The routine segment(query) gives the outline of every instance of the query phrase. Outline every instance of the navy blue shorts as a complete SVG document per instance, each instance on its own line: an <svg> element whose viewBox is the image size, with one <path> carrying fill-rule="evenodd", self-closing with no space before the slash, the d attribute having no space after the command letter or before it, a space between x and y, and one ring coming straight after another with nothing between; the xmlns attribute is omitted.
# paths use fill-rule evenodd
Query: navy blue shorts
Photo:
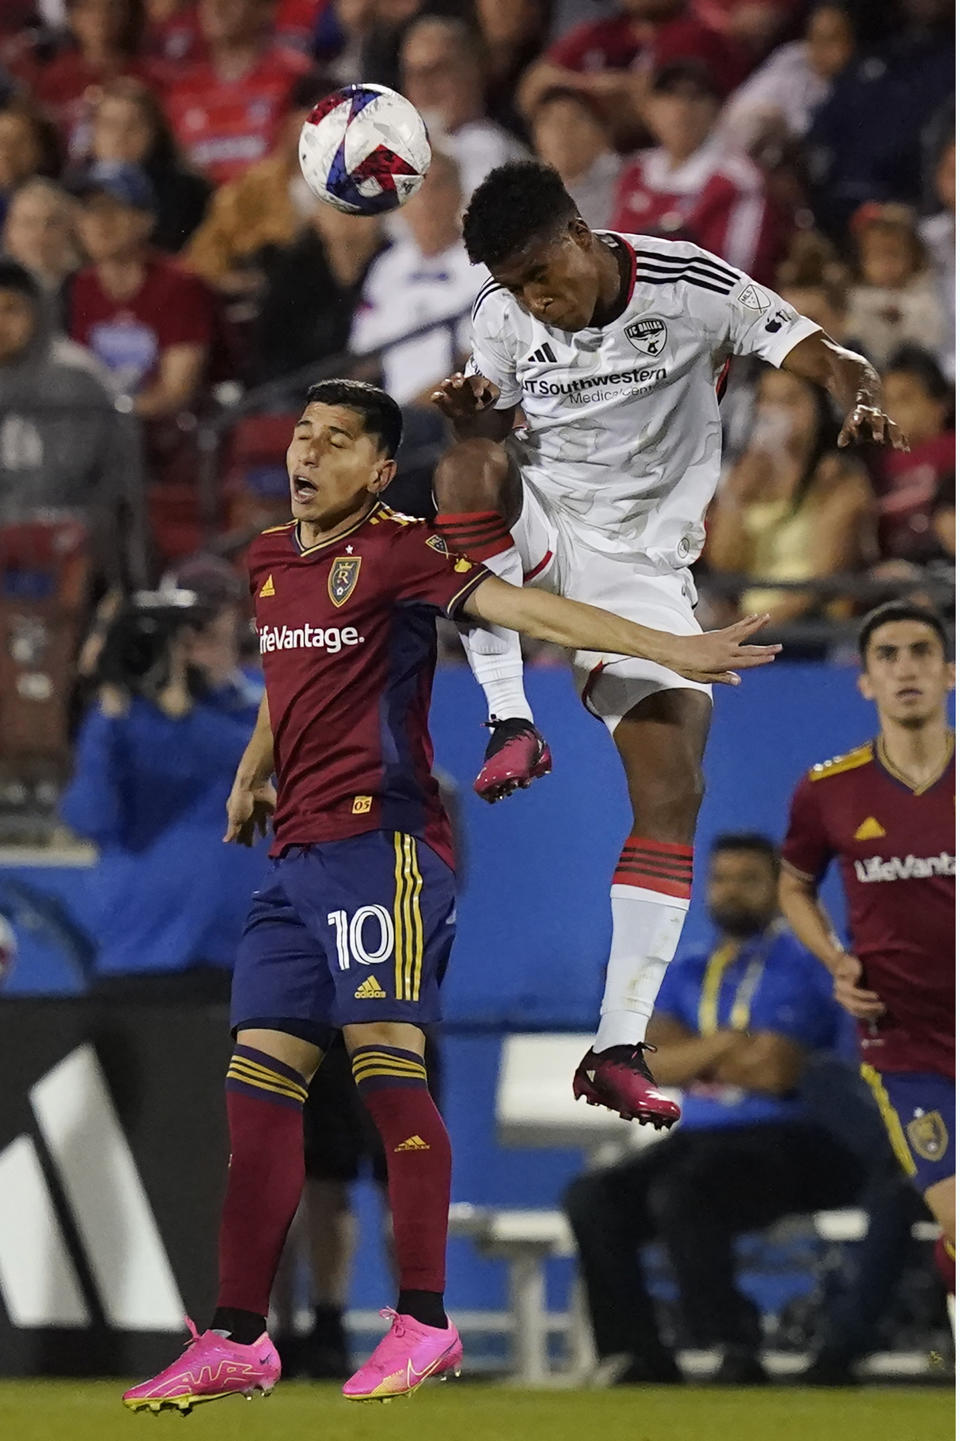
<svg viewBox="0 0 960 1441"><path fill-rule="evenodd" d="M440 1019L439 987L445 973L455 932L454 873L427 844L401 832L373 831L357 837L309 846L293 846L271 863L265 885L254 893L238 952L231 998L231 1027L235 1030L260 1026L289 1030L324 1047L331 1029L368 1021L408 1022L421 1027Z"/></svg>
<svg viewBox="0 0 960 1441"><path fill-rule="evenodd" d="M879 1072L864 1064L862 1072L879 1106L894 1150L903 1167L921 1193L955 1174L955 1135L956 1113L955 1087L951 1079L936 1073L917 1073Z"/></svg>

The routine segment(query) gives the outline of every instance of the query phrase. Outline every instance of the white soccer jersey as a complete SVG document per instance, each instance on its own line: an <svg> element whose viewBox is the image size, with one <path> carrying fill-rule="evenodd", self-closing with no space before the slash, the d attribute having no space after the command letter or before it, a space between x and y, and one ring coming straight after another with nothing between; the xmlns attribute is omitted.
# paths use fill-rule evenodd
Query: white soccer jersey
<svg viewBox="0 0 960 1441"><path fill-rule="evenodd" d="M521 405L527 425L515 437L522 472L549 501L574 520L583 545L607 554L642 555L673 567L687 566L700 554L705 536L703 519L720 477L721 431L716 386L727 356L756 354L777 367L798 342L821 328L742 272L692 243L621 235L631 252L635 278L624 312L608 326L569 333L538 322L491 278L480 290L473 314L473 347L467 373L481 373L500 386L499 409Z"/></svg>

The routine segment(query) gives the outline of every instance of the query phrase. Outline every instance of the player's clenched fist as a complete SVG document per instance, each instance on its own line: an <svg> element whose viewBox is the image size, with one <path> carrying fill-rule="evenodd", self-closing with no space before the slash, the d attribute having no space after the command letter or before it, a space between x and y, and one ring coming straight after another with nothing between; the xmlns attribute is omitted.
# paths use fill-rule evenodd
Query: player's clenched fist
<svg viewBox="0 0 960 1441"><path fill-rule="evenodd" d="M861 987L859 983L862 976L862 965L858 958L848 953L843 953L831 967L834 980L834 995L839 1004L851 1015L862 1021L876 1020L884 1014L885 1006L877 994Z"/></svg>
<svg viewBox="0 0 960 1441"><path fill-rule="evenodd" d="M495 383L481 375L466 376L459 372L444 381L431 395L432 402L451 420L465 419L494 406L500 395L500 389Z"/></svg>

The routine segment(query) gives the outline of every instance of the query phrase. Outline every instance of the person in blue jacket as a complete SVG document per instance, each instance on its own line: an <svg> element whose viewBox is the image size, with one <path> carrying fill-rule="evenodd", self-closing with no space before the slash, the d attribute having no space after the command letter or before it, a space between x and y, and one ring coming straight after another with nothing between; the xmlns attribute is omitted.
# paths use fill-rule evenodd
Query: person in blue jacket
<svg viewBox="0 0 960 1441"><path fill-rule="evenodd" d="M72 829L98 846L101 858L90 879L96 893L97 991L126 996L227 1000L230 970L249 900L265 866L262 851L222 845L225 803L237 764L252 731L262 693L260 675L241 667L239 646L242 617L239 597L220 585L203 592L207 571L194 578L207 610L168 628L160 654L145 674L100 684L97 700L83 720L77 741L73 779L61 802L61 814Z"/></svg>

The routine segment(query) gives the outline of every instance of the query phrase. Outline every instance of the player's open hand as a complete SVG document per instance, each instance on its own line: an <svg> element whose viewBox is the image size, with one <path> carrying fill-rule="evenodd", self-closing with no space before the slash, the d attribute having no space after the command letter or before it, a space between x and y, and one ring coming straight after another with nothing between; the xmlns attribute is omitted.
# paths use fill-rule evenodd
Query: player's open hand
<svg viewBox="0 0 960 1441"><path fill-rule="evenodd" d="M874 443L880 445L890 445L894 450L908 452L911 447L907 438L897 423L893 420L879 407L860 403L854 406L844 420L838 439L838 446L843 447L860 443Z"/></svg>
<svg viewBox="0 0 960 1441"><path fill-rule="evenodd" d="M431 395L431 401L452 421L465 420L490 408L499 399L500 389L494 382L481 375L465 375L459 372L442 382Z"/></svg>
<svg viewBox="0 0 960 1441"><path fill-rule="evenodd" d="M267 782L253 789L235 786L231 791L227 801L227 828L222 840L226 843L234 843L250 848L257 839L266 835L277 801L275 788L271 782Z"/></svg>
<svg viewBox="0 0 960 1441"><path fill-rule="evenodd" d="M766 665L773 661L782 648L781 644L751 645L744 643L769 621L769 614L749 616L723 629L696 635L670 637L670 656L665 663L685 678L708 684L713 683L739 685L741 680L735 671Z"/></svg>
<svg viewBox="0 0 960 1441"><path fill-rule="evenodd" d="M843 953L831 967L834 979L834 998L849 1014L861 1021L874 1021L884 1014L885 1006L876 993L861 987L859 983L862 976L862 965L858 958L848 953Z"/></svg>

